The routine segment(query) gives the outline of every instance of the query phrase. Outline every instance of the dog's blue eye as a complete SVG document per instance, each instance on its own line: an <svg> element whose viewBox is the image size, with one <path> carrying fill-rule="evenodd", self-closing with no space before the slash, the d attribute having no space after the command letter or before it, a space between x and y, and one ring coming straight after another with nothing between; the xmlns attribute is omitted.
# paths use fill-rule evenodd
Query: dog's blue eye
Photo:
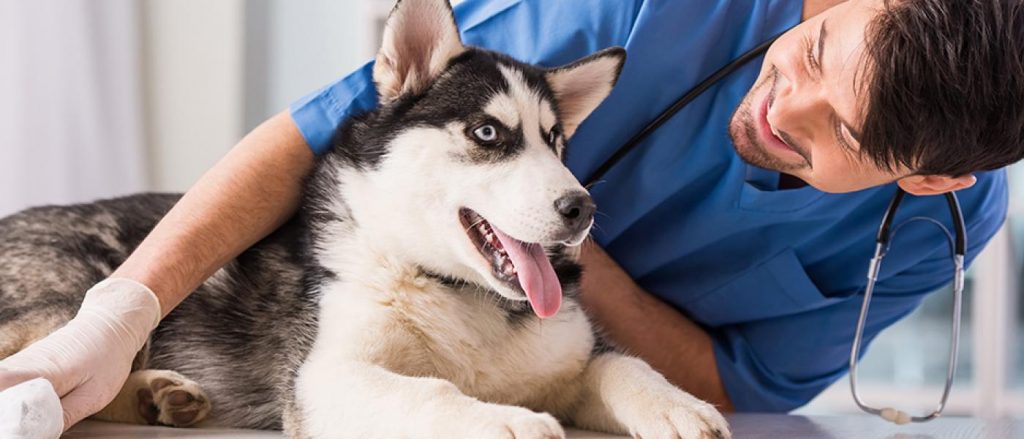
<svg viewBox="0 0 1024 439"><path fill-rule="evenodd" d="M558 132L556 128L552 128L552 129L548 134L548 143L553 145L556 141L558 137Z"/></svg>
<svg viewBox="0 0 1024 439"><path fill-rule="evenodd" d="M491 125L484 125L474 130L473 134L480 140L487 142L493 141L497 139L497 131L495 127Z"/></svg>

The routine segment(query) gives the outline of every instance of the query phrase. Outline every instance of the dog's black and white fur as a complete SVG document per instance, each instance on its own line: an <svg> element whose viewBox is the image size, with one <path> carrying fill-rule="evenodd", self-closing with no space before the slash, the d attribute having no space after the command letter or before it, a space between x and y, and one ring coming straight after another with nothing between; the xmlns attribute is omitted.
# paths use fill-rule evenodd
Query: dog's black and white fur
<svg viewBox="0 0 1024 439"><path fill-rule="evenodd" d="M575 253L592 225L593 204L561 161L566 139L611 90L624 61L624 51L614 47L553 71L526 65L501 54L462 45L447 0L403 0L393 10L373 73L380 97L380 108L347 123L308 181L300 215L213 275L156 328L119 397L97 417L125 422L283 429L292 437L563 437L560 421L585 428L652 438L729 436L726 422L713 407L674 387L641 360L597 347L595 333L575 298L580 272ZM176 201L177 196L143 195L76 206L37 208L0 220L0 358L10 355L72 318L86 289L111 273ZM549 260L558 281L550 282L543 259ZM537 268L517 267L523 260L538 261Z"/></svg>

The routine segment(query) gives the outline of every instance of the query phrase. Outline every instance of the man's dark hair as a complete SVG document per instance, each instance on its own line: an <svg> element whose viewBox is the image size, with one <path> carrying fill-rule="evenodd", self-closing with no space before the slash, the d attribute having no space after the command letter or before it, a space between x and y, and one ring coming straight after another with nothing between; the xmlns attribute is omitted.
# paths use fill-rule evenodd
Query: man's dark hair
<svg viewBox="0 0 1024 439"><path fill-rule="evenodd" d="M973 172L1000 168L1024 158L1024 0L887 0L885 10L871 23L866 33L866 67L873 70L864 88L868 104L861 136L862 153L882 167L891 171L901 164L920 174L959 176Z"/></svg>

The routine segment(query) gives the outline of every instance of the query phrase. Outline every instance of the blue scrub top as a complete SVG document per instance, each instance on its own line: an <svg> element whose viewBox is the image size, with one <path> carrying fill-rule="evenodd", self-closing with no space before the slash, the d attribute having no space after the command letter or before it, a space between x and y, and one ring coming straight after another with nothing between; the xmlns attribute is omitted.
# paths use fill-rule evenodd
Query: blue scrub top
<svg viewBox="0 0 1024 439"><path fill-rule="evenodd" d="M848 356L879 220L896 188L889 185L847 194L826 194L811 187L777 190L778 173L747 165L737 157L727 131L729 117L755 80L761 64L759 59L720 82L690 104L618 164L591 191L599 210L594 237L639 285L699 323L712 336L718 369L732 403L741 411L787 411L804 404L847 371ZM568 149L568 165L578 178L585 179L624 142L692 86L739 55L800 21L802 0L774 0L468 0L455 9L465 43L504 52L529 63L556 67L608 46L624 46L629 56L618 83L609 98L580 126ZM940 230L923 222L911 222L900 230L882 268L866 330L867 340L914 309L925 295L952 280L952 264L947 243ZM327 149L335 128L348 116L372 109L377 103L369 65L293 104L291 114L311 147L319 153ZM978 173L978 184L959 193L967 224L970 261L1004 222L1008 204L1005 172ZM928 215L952 227L943 197L907 197L895 221ZM661 340L667 345L686 340Z"/></svg>

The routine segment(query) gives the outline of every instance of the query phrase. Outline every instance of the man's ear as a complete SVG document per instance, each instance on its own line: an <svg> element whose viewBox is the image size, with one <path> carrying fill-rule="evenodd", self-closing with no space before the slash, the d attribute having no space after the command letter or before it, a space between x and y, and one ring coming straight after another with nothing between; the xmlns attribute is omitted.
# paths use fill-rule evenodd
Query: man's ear
<svg viewBox="0 0 1024 439"><path fill-rule="evenodd" d="M622 47L613 47L601 51L567 65L546 72L546 78L555 96L564 137L571 138L578 126L610 93L618 78L627 55Z"/></svg>
<svg viewBox="0 0 1024 439"><path fill-rule="evenodd" d="M937 195L968 188L974 185L977 179L973 174L966 174L966 175L955 177L939 175L914 175L902 178L896 183L905 191L911 194L920 196Z"/></svg>
<svg viewBox="0 0 1024 439"><path fill-rule="evenodd" d="M406 93L422 93L444 70L450 61L465 50L460 38L451 7L448 0L399 0L386 21L382 44L373 69L373 77L382 104L387 103Z"/></svg>

